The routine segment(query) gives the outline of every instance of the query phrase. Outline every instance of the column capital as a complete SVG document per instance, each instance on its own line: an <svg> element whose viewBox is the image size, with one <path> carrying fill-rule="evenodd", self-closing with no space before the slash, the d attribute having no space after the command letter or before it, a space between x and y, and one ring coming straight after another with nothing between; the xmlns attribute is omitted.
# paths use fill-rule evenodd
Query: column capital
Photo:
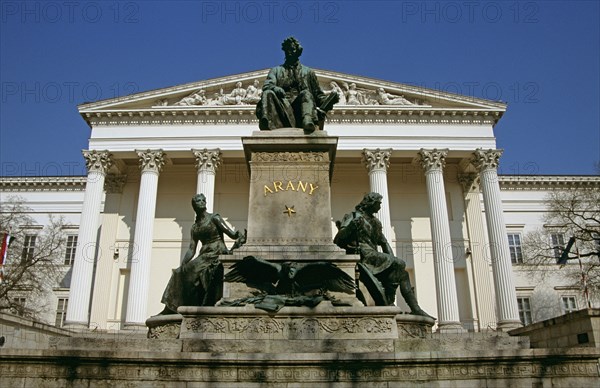
<svg viewBox="0 0 600 388"><path fill-rule="evenodd" d="M427 150L422 148L418 153L417 161L426 172L437 170L441 171L445 166L446 161L445 160L449 149L439 149Z"/></svg>
<svg viewBox="0 0 600 388"><path fill-rule="evenodd" d="M166 161L166 154L161 149L157 150L135 150L139 158L140 166L142 172L147 171L155 172L157 174L161 172L164 165Z"/></svg>
<svg viewBox="0 0 600 388"><path fill-rule="evenodd" d="M125 184L127 179L127 175L117 174L108 174L104 183L104 190L109 194L118 193L122 193Z"/></svg>
<svg viewBox="0 0 600 388"><path fill-rule="evenodd" d="M113 163L112 154L107 150L97 151L99 150L81 150L85 161L88 172L98 172L105 175Z"/></svg>
<svg viewBox="0 0 600 388"><path fill-rule="evenodd" d="M472 155L471 162L475 167L479 171L483 171L493 169L497 169L499 165L499 159L503 152L503 150L499 149L492 149L484 150L480 148L475 150Z"/></svg>
<svg viewBox="0 0 600 388"><path fill-rule="evenodd" d="M207 171L215 173L222 161L221 156L222 154L219 148L209 150L205 148L201 150L199 149L191 149L196 159L196 166L199 171Z"/></svg>
<svg viewBox="0 0 600 388"><path fill-rule="evenodd" d="M380 170L386 171L389 166L389 160L391 156L392 149L380 149L378 148L374 150L363 149L363 160L362 160L369 172Z"/></svg>

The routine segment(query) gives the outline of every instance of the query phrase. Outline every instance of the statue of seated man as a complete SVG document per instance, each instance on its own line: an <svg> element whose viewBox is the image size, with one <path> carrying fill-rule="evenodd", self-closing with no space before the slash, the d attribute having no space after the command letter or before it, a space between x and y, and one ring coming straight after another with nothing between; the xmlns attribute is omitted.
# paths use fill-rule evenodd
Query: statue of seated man
<svg viewBox="0 0 600 388"><path fill-rule="evenodd" d="M218 259L219 255L231 254L224 242L224 234L236 240L233 249L242 245L245 241L245 234L234 230L228 226L219 214L211 214L206 211L206 197L202 194L197 194L192 199L192 206L196 214L195 221L191 228L191 242L180 267L174 270L162 298L161 302L165 305L165 309L159 314L175 314L179 306L213 306L222 298L223 280L224 269L222 263ZM199 254L194 257L198 242L202 244Z"/></svg>
<svg viewBox="0 0 600 388"><path fill-rule="evenodd" d="M394 256L392 249L384 235L382 225L375 215L380 209L382 196L373 192L366 195L360 203L355 207L355 211L345 215L342 221L336 223L339 229L334 239L334 243L349 253L360 253L360 262L383 286L385 304L393 305L395 301L397 287L399 287L402 295L411 310L412 314L431 317L420 308L411 285L409 275L405 269L406 265L402 259ZM378 247L382 247L382 252L378 251Z"/></svg>
<svg viewBox="0 0 600 388"><path fill-rule="evenodd" d="M299 42L293 37L288 37L282 44L282 49L285 54L285 63L270 70L262 88L263 92L261 99L257 105L256 114L259 121L259 130L270 130L289 127L302 127L306 133L312 133L323 120L327 111L331 110L333 106L339 99L338 93L332 92L327 96L319 85L316 75L310 68L300 64L299 59L302 53L303 49Z"/></svg>

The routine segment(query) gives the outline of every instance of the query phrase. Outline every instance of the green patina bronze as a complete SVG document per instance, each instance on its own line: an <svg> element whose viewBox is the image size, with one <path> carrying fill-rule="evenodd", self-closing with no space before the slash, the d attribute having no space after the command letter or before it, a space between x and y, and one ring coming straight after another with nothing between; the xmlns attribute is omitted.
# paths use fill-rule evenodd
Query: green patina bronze
<svg viewBox="0 0 600 388"><path fill-rule="evenodd" d="M339 95L334 91L326 95L320 86L313 70L299 62L303 49L299 42L294 37L288 37L282 44L282 49L285 53L285 61L283 65L271 69L264 83L262 96L257 105L256 114L259 121L259 129L264 130L271 130L279 128L302 128L307 134L323 128L326 113L339 101Z"/></svg>

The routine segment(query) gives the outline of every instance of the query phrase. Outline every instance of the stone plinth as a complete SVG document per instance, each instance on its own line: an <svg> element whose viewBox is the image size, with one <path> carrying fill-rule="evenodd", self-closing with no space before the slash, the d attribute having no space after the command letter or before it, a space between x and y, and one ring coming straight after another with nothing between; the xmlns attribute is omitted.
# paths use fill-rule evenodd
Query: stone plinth
<svg viewBox="0 0 600 388"><path fill-rule="evenodd" d="M159 339L178 338L184 340L184 351L232 351L248 353L267 352L318 352L329 351L350 352L389 352L394 351L396 339L407 337L422 338L430 335L434 320L425 317L403 314L400 309L394 306L376 307L342 307L334 306L329 302L323 302L313 308L305 307L285 307L275 314L266 312L249 305L242 307L180 307L177 315L152 317L147 321L149 337ZM179 324L180 330L178 336L174 336Z"/></svg>
<svg viewBox="0 0 600 388"><path fill-rule="evenodd" d="M245 155L250 171L250 182L248 228L248 241L241 251L250 252L255 251L284 252L292 250L306 255L320 251L335 251L332 241L332 227L330 197L330 183L337 144L337 137L329 137L325 131L318 131L309 136L304 135L303 130L290 128L271 131L255 131L252 136L242 138Z"/></svg>

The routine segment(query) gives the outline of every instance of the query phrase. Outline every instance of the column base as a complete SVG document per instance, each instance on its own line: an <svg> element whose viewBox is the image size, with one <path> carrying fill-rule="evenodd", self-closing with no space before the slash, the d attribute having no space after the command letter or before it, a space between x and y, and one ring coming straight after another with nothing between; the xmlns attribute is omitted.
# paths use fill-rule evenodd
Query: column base
<svg viewBox="0 0 600 388"><path fill-rule="evenodd" d="M439 324L438 322L438 327L436 332L441 333L449 333L456 334L461 333L465 333L468 331L458 322L440 322Z"/></svg>
<svg viewBox="0 0 600 388"><path fill-rule="evenodd" d="M519 320L507 320L503 321L499 321L497 324L497 331L507 332L511 330L519 328L523 326L522 322Z"/></svg>

